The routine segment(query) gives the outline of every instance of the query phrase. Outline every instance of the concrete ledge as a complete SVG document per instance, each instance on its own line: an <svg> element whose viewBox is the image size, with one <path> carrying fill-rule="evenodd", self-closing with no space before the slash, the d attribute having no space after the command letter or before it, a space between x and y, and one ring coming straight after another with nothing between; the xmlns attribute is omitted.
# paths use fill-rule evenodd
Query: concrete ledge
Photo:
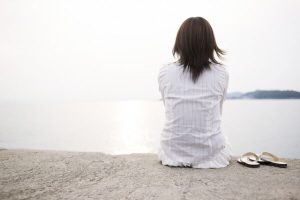
<svg viewBox="0 0 300 200"><path fill-rule="evenodd" d="M159 163L155 154L108 155L101 153L91 153L48 151L20 150L1 150L0 155L0 199L113 199L161 199L165 200L188 199L201 199L205 200L216 199L261 199L265 200L272 199L287 199L291 200L300 199L300 159L284 159L288 164L288 168L284 169L267 166L262 166L257 169L247 168L233 161L230 166L220 169L199 169L166 167Z"/></svg>

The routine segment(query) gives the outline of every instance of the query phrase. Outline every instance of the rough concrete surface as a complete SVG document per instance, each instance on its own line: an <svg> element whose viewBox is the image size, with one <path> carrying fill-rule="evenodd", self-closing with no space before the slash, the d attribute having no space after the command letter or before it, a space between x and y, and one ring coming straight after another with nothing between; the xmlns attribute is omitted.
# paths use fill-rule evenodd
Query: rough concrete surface
<svg viewBox="0 0 300 200"><path fill-rule="evenodd" d="M300 160L283 159L288 163L288 168L284 169L268 166L262 166L257 169L245 167L233 161L228 167L220 169L202 169L167 167L160 164L155 154L108 155L101 153L87 153L52 151L18 150L0 150L0 199L72 199L158 199L169 200L201 199L205 200L226 199L261 199L266 200L270 199L291 200L300 199Z"/></svg>

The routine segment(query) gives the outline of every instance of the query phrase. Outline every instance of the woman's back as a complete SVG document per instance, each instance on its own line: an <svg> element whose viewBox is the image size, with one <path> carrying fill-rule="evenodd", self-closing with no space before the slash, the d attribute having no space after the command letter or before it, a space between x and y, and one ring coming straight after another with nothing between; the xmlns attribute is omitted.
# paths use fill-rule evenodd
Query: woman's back
<svg viewBox="0 0 300 200"><path fill-rule="evenodd" d="M183 66L178 63L172 63L162 67L159 71L158 77L159 87L165 106L165 124L161 136L159 155L160 160L166 165L178 166L187 164L198 168L215 168L227 166L230 158L229 146L228 148L225 138L221 130L221 121L222 105L226 94L228 83L228 74L224 66L217 64L210 64L209 69L204 70L196 82L193 82L188 71L183 71Z"/></svg>
<svg viewBox="0 0 300 200"><path fill-rule="evenodd" d="M160 145L158 155L163 165L178 166L187 165L196 168L218 168L227 166L231 157L230 147L221 131L221 115L223 102L226 94L228 83L228 74L223 65L216 60L215 55L221 58L226 52L219 48L216 42L212 28L207 20L201 17L192 17L185 20L180 27L178 31L173 49L173 55L178 57L177 62L164 66L160 69L158 77L159 87L165 107L165 114L166 120L161 135Z"/></svg>

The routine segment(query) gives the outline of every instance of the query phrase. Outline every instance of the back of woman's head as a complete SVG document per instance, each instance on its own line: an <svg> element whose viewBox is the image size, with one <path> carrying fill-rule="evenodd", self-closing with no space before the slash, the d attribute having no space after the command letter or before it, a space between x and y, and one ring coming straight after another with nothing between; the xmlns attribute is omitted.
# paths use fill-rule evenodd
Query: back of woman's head
<svg viewBox="0 0 300 200"><path fill-rule="evenodd" d="M191 73L191 77L194 82L196 82L202 72L207 69L210 69L210 63L221 64L215 59L214 52L219 58L226 53L218 47L214 35L213 30L208 21L201 17L192 17L185 20L179 29L176 38L175 44L173 50L173 56L178 55L179 58L178 62L186 69Z"/></svg>

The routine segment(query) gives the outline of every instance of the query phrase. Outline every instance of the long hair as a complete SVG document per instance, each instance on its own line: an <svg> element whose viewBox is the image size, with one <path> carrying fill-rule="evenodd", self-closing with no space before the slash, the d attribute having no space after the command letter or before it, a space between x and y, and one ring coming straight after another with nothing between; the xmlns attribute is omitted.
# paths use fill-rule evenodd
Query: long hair
<svg viewBox="0 0 300 200"><path fill-rule="evenodd" d="M187 68L190 73L193 81L195 83L203 71L210 68L210 63L222 64L215 59L214 52L221 60L223 55L225 55L225 51L221 49L217 46L212 27L207 20L201 17L192 17L185 20L179 29L176 38L172 53L173 53L173 56L178 55L179 57L178 61L184 68L184 72Z"/></svg>

